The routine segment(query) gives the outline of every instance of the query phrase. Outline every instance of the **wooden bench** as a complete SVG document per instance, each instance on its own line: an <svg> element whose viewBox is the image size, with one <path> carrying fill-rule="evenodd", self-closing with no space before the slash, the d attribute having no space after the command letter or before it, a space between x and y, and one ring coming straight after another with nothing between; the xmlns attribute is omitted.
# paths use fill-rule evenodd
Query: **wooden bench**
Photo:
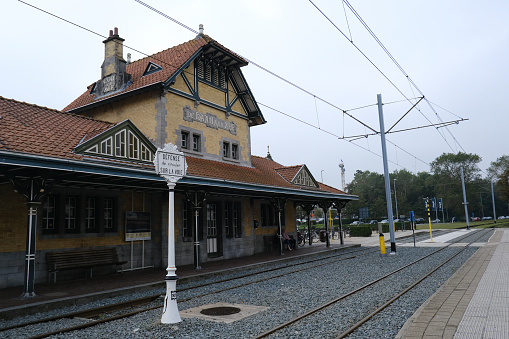
<svg viewBox="0 0 509 339"><path fill-rule="evenodd" d="M85 249L80 249L61 252L47 252L46 255L50 282L52 273L54 277L53 282L56 282L56 273L60 271L85 268L90 270L90 277L92 277L92 269L95 267L113 265L118 267L128 262L118 260L117 252L115 247L109 247L107 248Z"/></svg>

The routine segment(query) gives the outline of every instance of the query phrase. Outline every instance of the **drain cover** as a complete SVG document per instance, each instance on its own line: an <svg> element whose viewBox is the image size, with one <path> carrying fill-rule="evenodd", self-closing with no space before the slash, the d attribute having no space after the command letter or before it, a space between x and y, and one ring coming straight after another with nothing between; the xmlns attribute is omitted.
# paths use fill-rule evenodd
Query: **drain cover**
<svg viewBox="0 0 509 339"><path fill-rule="evenodd" d="M201 310L200 313L205 315L214 316L222 316L235 314L240 312L241 310L240 308L234 307L212 307L214 308L209 308Z"/></svg>

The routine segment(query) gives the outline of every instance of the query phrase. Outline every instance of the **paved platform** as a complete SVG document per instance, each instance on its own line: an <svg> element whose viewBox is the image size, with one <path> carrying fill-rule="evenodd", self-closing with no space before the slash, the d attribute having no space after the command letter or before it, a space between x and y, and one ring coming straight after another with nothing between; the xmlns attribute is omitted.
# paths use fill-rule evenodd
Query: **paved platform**
<svg viewBox="0 0 509 339"><path fill-rule="evenodd" d="M399 333L396 338L470 338L474 339L489 338L509 338L509 230L498 229L486 245L482 247L450 278L444 286L425 302L407 322Z"/></svg>

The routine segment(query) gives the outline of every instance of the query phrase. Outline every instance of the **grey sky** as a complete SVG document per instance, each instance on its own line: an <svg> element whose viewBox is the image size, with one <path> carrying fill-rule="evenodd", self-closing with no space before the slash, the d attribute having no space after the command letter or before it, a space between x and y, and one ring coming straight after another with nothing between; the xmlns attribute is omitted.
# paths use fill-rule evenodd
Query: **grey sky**
<svg viewBox="0 0 509 339"><path fill-rule="evenodd" d="M461 118L470 119L440 131L430 128L388 135L388 139L401 148L388 144L390 172L405 168L413 172L430 170L428 164L443 152L464 151L482 156L481 168L485 169L499 156L506 154L508 121L505 100L508 87L509 26L506 20L509 10L509 1L498 0L481 3L472 1L365 1L349 0L351 4L430 101L447 110L435 107L438 117L424 101L404 118L397 128L408 128ZM243 1L177 1L145 0L149 4L195 30L203 23L206 33L228 48L342 109L349 109L376 104L376 94L381 93L384 103L400 101L405 99L308 1ZM0 25L2 48L0 96L61 110L99 78L104 49L101 37L57 19L17 1L3 1ZM307 164L318 181L322 172L325 184L340 187L339 160L344 159L348 183L357 169L383 173L381 155L379 135L355 141L359 147L261 106L267 124L252 129L252 154L265 156L268 144L273 158L284 165ZM74 1L26 0L32 4L105 36L116 26L126 44L149 55L194 38L195 34L132 0ZM344 116L341 112L250 64L242 70L257 101L339 136L371 133L369 129ZM346 19L341 1L315 0L315 4L339 27L409 99L419 95L347 8ZM391 126L413 105L407 101L384 105L386 128ZM377 106L348 112L375 129L379 130ZM124 54L131 53L134 61L144 56L125 47Z"/></svg>

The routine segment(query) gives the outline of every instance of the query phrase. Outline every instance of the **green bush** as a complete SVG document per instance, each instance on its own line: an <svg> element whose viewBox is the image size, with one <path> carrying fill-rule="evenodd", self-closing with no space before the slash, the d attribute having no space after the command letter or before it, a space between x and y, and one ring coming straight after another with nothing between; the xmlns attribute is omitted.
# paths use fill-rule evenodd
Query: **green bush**
<svg viewBox="0 0 509 339"><path fill-rule="evenodd" d="M350 226L350 236L353 237L370 237L372 232L371 229L372 228L368 225L361 225L359 226Z"/></svg>

